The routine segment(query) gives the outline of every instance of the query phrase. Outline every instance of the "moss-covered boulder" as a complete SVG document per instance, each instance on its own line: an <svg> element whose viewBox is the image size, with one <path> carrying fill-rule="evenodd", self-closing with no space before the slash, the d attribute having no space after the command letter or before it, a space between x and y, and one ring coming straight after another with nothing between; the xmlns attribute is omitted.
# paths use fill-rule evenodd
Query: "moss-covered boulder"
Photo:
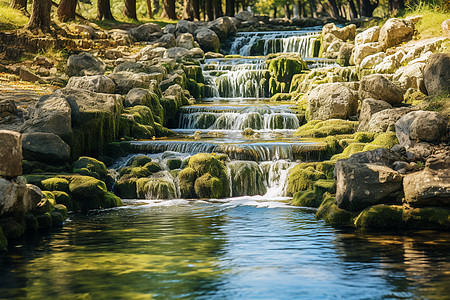
<svg viewBox="0 0 450 300"><path fill-rule="evenodd" d="M262 170L256 162L246 161L236 161L229 163L228 168L229 166L232 185L232 196L258 195L264 195L266 192L266 187L264 183L264 178Z"/></svg>
<svg viewBox="0 0 450 300"><path fill-rule="evenodd" d="M394 205L385 205L382 204L369 207L365 209L359 214L354 223L356 227L365 228L375 228L379 229L396 228L402 227L403 222L402 218L403 210L402 206Z"/></svg>
<svg viewBox="0 0 450 300"><path fill-rule="evenodd" d="M191 167L187 167L180 171L180 172L178 176L179 180L180 189L182 198L196 198L195 188L194 187L195 181L197 177L197 172L193 169Z"/></svg>
<svg viewBox="0 0 450 300"><path fill-rule="evenodd" d="M330 196L326 196L324 199L315 215L317 219L321 219L325 221L326 224L338 227L347 226L351 226L353 225L352 221L356 214L339 208L336 204L336 199Z"/></svg>
<svg viewBox="0 0 450 300"><path fill-rule="evenodd" d="M41 185L40 185L43 190L52 191L70 192L69 191L69 183L66 179L62 178L53 177L53 178L46 179L41 181Z"/></svg>
<svg viewBox="0 0 450 300"><path fill-rule="evenodd" d="M304 165L302 164L298 164L292 168L289 172L287 190L286 191L287 195L293 195L297 192L313 188L314 182L320 179L327 179L324 173L315 169L313 166Z"/></svg>
<svg viewBox="0 0 450 300"><path fill-rule="evenodd" d="M275 54L269 54L266 58L266 62L267 68L270 74L269 85L269 92L270 96L274 95L277 93L288 93L290 89L290 84L294 75L298 74L307 69L307 65L300 55L291 53L288 54L284 53L279 53Z"/></svg>
<svg viewBox="0 0 450 300"><path fill-rule="evenodd" d="M173 182L164 178L141 178L136 181L137 197L145 199L173 199L177 197L176 188Z"/></svg>
<svg viewBox="0 0 450 300"><path fill-rule="evenodd" d="M137 198L137 189L136 183L138 179L138 178L130 176L123 176L115 183L114 187L114 191L119 197L127 199L133 199Z"/></svg>
<svg viewBox="0 0 450 300"><path fill-rule="evenodd" d="M315 120L309 122L297 129L295 135L301 137L313 137L317 138L322 137L326 137L331 135L346 134L353 134L356 130L359 122L337 119L324 120L326 121Z"/></svg>
<svg viewBox="0 0 450 300"><path fill-rule="evenodd" d="M56 204L64 205L68 210L72 211L77 209L77 207L71 196L68 193L60 191L53 191L53 196L54 194Z"/></svg>
<svg viewBox="0 0 450 300"><path fill-rule="evenodd" d="M83 156L73 163L73 172L76 173L83 173L83 175L87 176L91 176L104 181L108 175L108 171L104 163L96 159L89 157Z"/></svg>

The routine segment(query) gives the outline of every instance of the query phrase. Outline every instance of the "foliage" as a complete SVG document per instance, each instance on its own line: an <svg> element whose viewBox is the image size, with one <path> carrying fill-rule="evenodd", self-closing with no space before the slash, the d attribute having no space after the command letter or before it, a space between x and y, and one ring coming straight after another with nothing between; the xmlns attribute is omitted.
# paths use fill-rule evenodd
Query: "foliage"
<svg viewBox="0 0 450 300"><path fill-rule="evenodd" d="M444 1L435 2L433 1L421 1L416 5L409 5L405 14L404 13L404 17L416 15L421 15L424 17L416 24L415 28L419 34L420 38L427 38L436 36L440 36L443 34L441 25L444 20L450 19L450 11L444 7Z"/></svg>
<svg viewBox="0 0 450 300"><path fill-rule="evenodd" d="M5 30L16 29L24 26L28 21L28 17L26 17L22 11L12 8L9 6L9 2L5 1L1 1L0 4L0 30Z"/></svg>

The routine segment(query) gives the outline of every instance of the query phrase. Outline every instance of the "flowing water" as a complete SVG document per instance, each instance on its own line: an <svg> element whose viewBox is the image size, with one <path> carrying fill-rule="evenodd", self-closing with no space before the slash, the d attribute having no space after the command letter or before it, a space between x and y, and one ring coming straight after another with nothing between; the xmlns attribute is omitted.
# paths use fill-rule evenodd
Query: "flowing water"
<svg viewBox="0 0 450 300"><path fill-rule="evenodd" d="M292 103L271 103L264 87L268 76L263 57L206 60L202 67L209 92L208 97L181 109L176 136L170 139L132 142L134 153L148 155L164 169L151 176L153 185L141 199L124 200L124 207L81 214L71 214L64 227L38 238L11 245L7 253L0 255L0 299L310 299L446 299L450 293L450 237L448 233L422 232L397 232L393 235L376 233L361 233L334 229L314 219L314 211L289 206L285 191L289 169L296 163L324 150L324 146L295 138L293 134L301 123ZM231 194L230 198L206 201L181 199L176 174L169 170L168 161L175 159L184 160L197 153L225 153L230 158L227 167ZM296 32L240 33L232 45L233 53L245 55L263 55L274 52L296 52L309 58L319 28ZM307 58L310 68L334 65L334 61ZM135 154L117 160L113 168L118 169L132 158ZM254 130L248 135L242 135L243 129ZM167 183L164 189L157 188L162 181Z"/></svg>

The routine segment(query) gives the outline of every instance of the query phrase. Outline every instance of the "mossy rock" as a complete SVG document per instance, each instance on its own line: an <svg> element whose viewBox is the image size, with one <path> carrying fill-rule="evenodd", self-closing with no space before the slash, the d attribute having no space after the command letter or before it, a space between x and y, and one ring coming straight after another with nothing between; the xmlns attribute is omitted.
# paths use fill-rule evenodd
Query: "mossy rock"
<svg viewBox="0 0 450 300"><path fill-rule="evenodd" d="M59 212L62 216L64 221L65 220L66 220L68 214L68 210L67 207L61 204L56 204L54 207L54 211Z"/></svg>
<svg viewBox="0 0 450 300"><path fill-rule="evenodd" d="M82 156L84 157L80 157L77 161L73 163L73 166L74 170L79 169L86 169L90 172L94 172L98 174L100 180L105 180L106 177L108 173L108 171L104 163L96 159L90 157Z"/></svg>
<svg viewBox="0 0 450 300"><path fill-rule="evenodd" d="M35 234L38 232L39 226L38 222L36 218L33 214L30 213L25 216L25 222L26 228L25 232L28 234ZM1 230L1 226L0 228ZM0 242L1 244L1 240Z"/></svg>
<svg viewBox="0 0 450 300"><path fill-rule="evenodd" d="M423 207L425 208L404 209L403 214L403 219L405 223L408 228L430 229L439 230L443 230L447 231L450 230L450 209L445 208L441 207Z"/></svg>
<svg viewBox="0 0 450 300"><path fill-rule="evenodd" d="M75 174L79 174L80 175L93 177L97 179L100 179L100 175L97 172L89 171L90 170L86 168L83 168L79 169L73 169L73 173Z"/></svg>
<svg viewBox="0 0 450 300"><path fill-rule="evenodd" d="M376 135L376 133L371 132L367 132L359 131L361 132L356 132L353 137L355 141L363 143L369 143L373 141Z"/></svg>
<svg viewBox="0 0 450 300"><path fill-rule="evenodd" d="M0 226L3 230L3 233L7 240L12 240L17 239L23 236L24 232L25 234L26 225L24 220L19 221L12 217L6 217L8 218L4 218L0 219Z"/></svg>
<svg viewBox="0 0 450 300"><path fill-rule="evenodd" d="M49 191L42 191L42 193L46 199L48 199L51 204L53 205L57 204L56 203L55 197L53 193Z"/></svg>
<svg viewBox="0 0 450 300"><path fill-rule="evenodd" d="M300 191L294 194L293 201L292 199L291 205L305 207L319 207L322 200L321 198L317 199L315 192L310 190L306 190L308 191Z"/></svg>
<svg viewBox="0 0 450 300"><path fill-rule="evenodd" d="M225 167L223 163L217 159L216 159L214 155L209 154L205 153L200 153L190 157L188 165L200 176L206 173L210 173L212 175L216 177L221 177L225 172Z"/></svg>
<svg viewBox="0 0 450 300"><path fill-rule="evenodd" d="M326 121L315 120L311 121L300 127L299 127L295 133L296 136L303 137L315 137L317 138L322 137L326 137L331 135L346 134L353 134L356 130L358 125L358 121L353 121L337 119L324 120Z"/></svg>
<svg viewBox="0 0 450 300"><path fill-rule="evenodd" d="M167 166L170 170L179 169L181 166L182 161L179 159L168 159L167 162Z"/></svg>
<svg viewBox="0 0 450 300"><path fill-rule="evenodd" d="M399 143L395 132L385 132L376 136L374 139L370 144L380 146L378 147L390 149L391 148L395 145Z"/></svg>
<svg viewBox="0 0 450 300"><path fill-rule="evenodd" d="M291 53L289 54L270 54L266 56L266 62L268 70L275 79L279 82L291 83L293 76L300 73L304 70L308 69L306 62L302 59L300 55Z"/></svg>
<svg viewBox="0 0 450 300"><path fill-rule="evenodd" d="M223 190L224 183L218 178L211 175L211 174L207 173L196 179L194 186L195 192L199 198L222 198L226 196Z"/></svg>
<svg viewBox="0 0 450 300"><path fill-rule="evenodd" d="M124 113L127 114L132 115L135 122L136 122L143 125L153 125L155 121L152 110L148 107L143 105L138 105L130 108L124 109Z"/></svg>
<svg viewBox="0 0 450 300"><path fill-rule="evenodd" d="M1 225L0 228L0 251L4 251L7 250L8 242L4 234Z"/></svg>
<svg viewBox="0 0 450 300"><path fill-rule="evenodd" d="M39 225L39 229L50 229L53 225L52 221L53 221L51 214L48 211L47 213L40 215L36 216L36 219Z"/></svg>
<svg viewBox="0 0 450 300"><path fill-rule="evenodd" d="M310 189L313 187L314 182L320 179L327 179L324 173L316 170L314 167L301 164L298 164L292 168L289 172L288 181L287 191L287 195L294 195L296 192L305 190Z"/></svg>
<svg viewBox="0 0 450 300"><path fill-rule="evenodd" d="M131 132L131 134L133 138L138 139L150 139L154 137L156 132L155 131L154 127L149 125L136 124L132 127Z"/></svg>
<svg viewBox="0 0 450 300"><path fill-rule="evenodd" d="M355 215L354 213L338 208L336 204L335 205L336 199L328 195L326 195L323 200L318 210L315 215L316 219L323 219L326 224L337 227L350 226L352 225L352 221Z"/></svg>
<svg viewBox="0 0 450 300"><path fill-rule="evenodd" d="M40 202L34 207L33 214L37 215L41 215L49 212L53 210L53 206L50 201L46 198L42 198Z"/></svg>
<svg viewBox="0 0 450 300"><path fill-rule="evenodd" d="M150 157L144 155L140 155L138 156L134 156L128 163L128 165L130 165L133 167L142 167L146 164L152 161Z"/></svg>
<svg viewBox="0 0 450 300"><path fill-rule="evenodd" d="M144 167L146 169L151 173L153 174L154 173L158 172L162 170L161 166L158 163L154 162L149 162L145 164Z"/></svg>
<svg viewBox="0 0 450 300"><path fill-rule="evenodd" d="M35 185L42 189L46 190L43 185L42 182L48 179L54 178L55 176L55 174L30 174L22 176L26 179L27 183Z"/></svg>
<svg viewBox="0 0 450 300"><path fill-rule="evenodd" d="M195 192L194 184L197 177L197 174L194 169L190 167L187 167L180 171L178 175L179 180L179 184L182 198L197 198L197 196Z"/></svg>
<svg viewBox="0 0 450 300"><path fill-rule="evenodd" d="M122 206L123 204L120 198L111 192L106 192L103 197L102 201L100 201L98 206L95 207L99 208L109 208Z"/></svg>
<svg viewBox="0 0 450 300"><path fill-rule="evenodd" d="M138 178L147 177L151 175L152 174L147 168L143 167L134 167L129 169L129 173L128 174L134 177Z"/></svg>
<svg viewBox="0 0 450 300"><path fill-rule="evenodd" d="M360 152L362 152L367 144L365 143L352 143L347 146L341 154L334 155L331 159L333 161L341 159L346 159L350 157L353 154Z"/></svg>
<svg viewBox="0 0 450 300"><path fill-rule="evenodd" d="M50 213L50 217L51 215L52 222L51 222L53 227L60 226L62 226L64 222L65 219L61 212L57 211L53 211L51 212Z"/></svg>
<svg viewBox="0 0 450 300"><path fill-rule="evenodd" d="M335 187L335 182L333 179L329 179L325 180L326 179L321 179L314 182L314 190L315 194L321 197L326 193L335 194L336 186Z"/></svg>
<svg viewBox="0 0 450 300"><path fill-rule="evenodd" d="M316 170L325 174L326 179L333 179L336 162L332 161L322 161L324 162L319 162L315 164L315 166Z"/></svg>
<svg viewBox="0 0 450 300"><path fill-rule="evenodd" d="M56 204L63 205L69 210L72 211L72 210L76 210L77 208L74 202L69 194L65 192L59 191L53 191L53 194L55 197Z"/></svg>
<svg viewBox="0 0 450 300"><path fill-rule="evenodd" d="M103 181L93 178L93 177L77 175L78 176L72 176L70 180L69 189L72 195L76 198L81 199L98 198L102 198L104 194L107 190L105 183Z"/></svg>
<svg viewBox="0 0 450 300"><path fill-rule="evenodd" d="M142 178L137 180L137 194L138 198L149 199L171 199L176 198L176 192L175 185L171 182L167 180L159 178Z"/></svg>
<svg viewBox="0 0 450 300"><path fill-rule="evenodd" d="M52 191L56 191L69 192L69 183L66 179L62 178L52 177L54 178L50 178L43 180L42 180L40 185L43 190Z"/></svg>
<svg viewBox="0 0 450 300"><path fill-rule="evenodd" d="M129 177L125 178L121 178L115 183L114 188L115 193L122 198L129 199L133 199L137 198L137 190L136 183L138 179L136 178L130 177L132 178Z"/></svg>
<svg viewBox="0 0 450 300"><path fill-rule="evenodd" d="M403 226L403 210L402 206L390 205L385 205L381 204L366 208L359 214L354 223L356 227L363 228L374 228L381 229L394 228L398 228Z"/></svg>

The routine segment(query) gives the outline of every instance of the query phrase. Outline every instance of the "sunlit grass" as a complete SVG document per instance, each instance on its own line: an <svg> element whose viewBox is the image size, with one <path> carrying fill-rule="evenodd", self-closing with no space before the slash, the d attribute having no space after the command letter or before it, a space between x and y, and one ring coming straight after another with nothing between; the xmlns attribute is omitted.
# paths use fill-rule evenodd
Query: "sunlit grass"
<svg viewBox="0 0 450 300"><path fill-rule="evenodd" d="M25 16L24 13L19 10L9 7L9 2L0 1L0 29L4 30L13 29L19 28L24 26L28 21L28 17Z"/></svg>
<svg viewBox="0 0 450 300"><path fill-rule="evenodd" d="M416 29L418 32L420 38L426 38L438 36L442 36L443 34L441 25L444 20L450 19L450 11L446 10L442 5L436 4L432 4L421 2L417 5L408 7L405 16L422 15L423 17L416 25Z"/></svg>

